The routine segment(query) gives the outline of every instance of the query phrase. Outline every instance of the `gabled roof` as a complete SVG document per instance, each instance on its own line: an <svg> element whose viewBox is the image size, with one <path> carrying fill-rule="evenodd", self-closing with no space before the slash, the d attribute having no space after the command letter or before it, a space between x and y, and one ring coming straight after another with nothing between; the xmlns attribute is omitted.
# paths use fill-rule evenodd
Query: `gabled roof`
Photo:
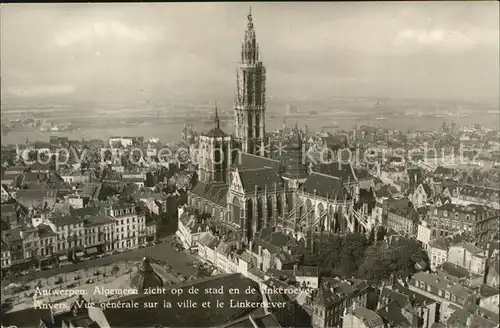
<svg viewBox="0 0 500 328"><path fill-rule="evenodd" d="M225 205L227 192L228 190L228 185L224 184L207 183L199 181L194 187L191 192L196 195L215 204L217 204L224 207Z"/></svg>
<svg viewBox="0 0 500 328"><path fill-rule="evenodd" d="M330 199L337 199L340 201L346 200L350 200L351 196L347 190L344 186L343 182L338 178L314 172L312 172L308 177L305 183L303 184L302 189L304 192L312 194L316 193L318 196Z"/></svg>
<svg viewBox="0 0 500 328"><path fill-rule="evenodd" d="M352 315L353 315L359 319L369 328L381 327L385 324L384 323L381 317L375 312L371 310L367 309L363 307L358 306L352 311Z"/></svg>
<svg viewBox="0 0 500 328"><path fill-rule="evenodd" d="M353 282L355 283L340 280L338 277L333 279L324 281L318 289L312 295L312 301L320 306L327 307L344 299L348 295L355 293L368 287L367 282Z"/></svg>
<svg viewBox="0 0 500 328"><path fill-rule="evenodd" d="M267 167L273 168L277 172L279 172L281 168L281 164L279 160L276 160L260 156L247 153L240 152L239 156L235 156L241 158L241 163L235 163L239 167L243 168L256 169Z"/></svg>
<svg viewBox="0 0 500 328"><path fill-rule="evenodd" d="M219 241L217 237L213 235L208 231L204 232L203 231L198 240L199 243L212 249L215 249L219 243Z"/></svg>
<svg viewBox="0 0 500 328"><path fill-rule="evenodd" d="M221 129L218 127L214 127L209 131L203 134L204 136L214 138L222 137L226 137L227 136L225 132Z"/></svg>
<svg viewBox="0 0 500 328"><path fill-rule="evenodd" d="M272 168L265 167L267 168L253 169L246 169L237 171L239 175L241 183L243 188L246 193L260 192L266 189L270 191L274 189L275 185L278 189L282 186L282 182L281 178L276 171Z"/></svg>
<svg viewBox="0 0 500 328"><path fill-rule="evenodd" d="M37 228L38 229L39 237L42 238L47 238L53 236L57 236L57 233L54 232L50 226L44 224L40 224Z"/></svg>
<svg viewBox="0 0 500 328"><path fill-rule="evenodd" d="M443 239L438 238L430 242L430 246L436 248L443 250L448 250L448 246L447 242Z"/></svg>
<svg viewBox="0 0 500 328"><path fill-rule="evenodd" d="M479 307L471 302L465 309L458 309L454 312L451 315L447 321L448 326L456 327L479 328L493 328L498 326L498 322L499 318L497 314Z"/></svg>
<svg viewBox="0 0 500 328"><path fill-rule="evenodd" d="M408 328L412 327L411 323L408 320L403 314L399 305L395 300L382 308L377 310L377 314L387 323L395 327Z"/></svg>

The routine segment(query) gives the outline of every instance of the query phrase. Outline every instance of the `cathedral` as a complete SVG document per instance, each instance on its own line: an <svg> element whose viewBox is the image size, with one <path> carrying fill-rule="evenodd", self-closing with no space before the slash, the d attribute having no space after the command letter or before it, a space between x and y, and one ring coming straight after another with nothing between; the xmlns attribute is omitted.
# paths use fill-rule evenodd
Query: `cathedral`
<svg viewBox="0 0 500 328"><path fill-rule="evenodd" d="M232 135L227 134L221 129L217 106L215 106L214 125L212 129L199 137L198 154L198 182L188 194L188 205L202 213L209 214L217 224L217 232L227 238L247 243L262 229L271 228L286 232L299 240L306 240L308 233L324 231L332 232L347 229L354 230L363 228L355 227L356 222L349 221L347 213L357 199L357 181L354 171L349 164L335 176L324 175L320 172L311 172L303 156L303 135L296 126L285 139L273 140L266 134L266 70L259 58L259 49L251 10L247 17L247 25L241 49L241 57L236 76L237 83L234 104L234 127ZM352 175L352 181L339 175Z"/></svg>

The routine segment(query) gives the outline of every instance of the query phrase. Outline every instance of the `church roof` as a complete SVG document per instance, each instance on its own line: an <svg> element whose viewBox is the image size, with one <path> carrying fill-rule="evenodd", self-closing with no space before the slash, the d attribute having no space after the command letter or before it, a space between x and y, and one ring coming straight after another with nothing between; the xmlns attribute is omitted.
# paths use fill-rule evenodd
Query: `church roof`
<svg viewBox="0 0 500 328"><path fill-rule="evenodd" d="M162 278L155 272L150 263L149 259L145 257L139 265L137 274L131 279L131 284L133 287L138 289L139 293L142 293L146 289L150 288L163 287L164 284Z"/></svg>
<svg viewBox="0 0 500 328"><path fill-rule="evenodd" d="M272 159L256 155L241 152L235 159L239 159L242 161L239 163L235 163L239 168L252 169L260 169L266 167L272 168L276 173L280 172L281 168L281 164L279 160Z"/></svg>
<svg viewBox="0 0 500 328"><path fill-rule="evenodd" d="M350 163L338 162L334 162L330 163L323 163L313 167L313 170L319 173L330 176L338 178L344 183L351 182L356 182L357 180L353 167Z"/></svg>
<svg viewBox="0 0 500 328"><path fill-rule="evenodd" d="M312 172L308 177L306 181L303 185L303 191L312 194L316 193L320 197L332 199L337 199L340 201L346 200L350 200L351 196L344 186L343 182L338 178L314 172Z"/></svg>
<svg viewBox="0 0 500 328"><path fill-rule="evenodd" d="M204 136L214 138L221 137L225 137L227 136L225 132L219 127L214 127L216 128L213 128L208 132L204 134Z"/></svg>
<svg viewBox="0 0 500 328"><path fill-rule="evenodd" d="M221 206L225 206L227 192L228 190L228 185L224 184L219 184L207 183L199 181L192 190L192 193L202 198L210 201Z"/></svg>
<svg viewBox="0 0 500 328"><path fill-rule="evenodd" d="M265 190L266 186L269 191L274 189L274 187L280 188L282 184L281 178L274 169L267 167L259 169L246 170L238 171L243 188L247 193L251 192L255 192L256 189L259 192Z"/></svg>

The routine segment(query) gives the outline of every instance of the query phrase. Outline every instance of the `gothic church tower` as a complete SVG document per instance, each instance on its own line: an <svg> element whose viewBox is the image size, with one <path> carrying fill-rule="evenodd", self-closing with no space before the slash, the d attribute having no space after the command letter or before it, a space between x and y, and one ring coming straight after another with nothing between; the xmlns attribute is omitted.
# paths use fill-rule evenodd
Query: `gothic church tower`
<svg viewBox="0 0 500 328"><path fill-rule="evenodd" d="M261 156L265 156L265 133L266 85L266 70L259 58L259 51L255 33L251 10L249 10L247 28L242 46L241 55L241 61L237 73L237 91L234 106L235 112L234 135L237 145L243 152Z"/></svg>

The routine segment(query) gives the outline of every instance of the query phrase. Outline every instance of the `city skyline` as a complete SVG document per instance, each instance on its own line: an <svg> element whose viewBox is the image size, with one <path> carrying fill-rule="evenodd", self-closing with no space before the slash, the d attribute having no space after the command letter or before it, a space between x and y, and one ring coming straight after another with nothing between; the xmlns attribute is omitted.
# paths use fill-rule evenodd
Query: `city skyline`
<svg viewBox="0 0 500 328"><path fill-rule="evenodd" d="M498 103L499 71L498 3L480 2L472 3L462 2L420 3L252 3L257 37L260 44L261 57L268 69L268 92L271 97L369 97L461 99ZM235 93L235 76L250 3L170 4L105 4L1 5L2 29L2 100L53 98L84 99L90 96L97 101L115 99L134 101L146 97L157 100L170 94L196 98L233 98Z"/></svg>

